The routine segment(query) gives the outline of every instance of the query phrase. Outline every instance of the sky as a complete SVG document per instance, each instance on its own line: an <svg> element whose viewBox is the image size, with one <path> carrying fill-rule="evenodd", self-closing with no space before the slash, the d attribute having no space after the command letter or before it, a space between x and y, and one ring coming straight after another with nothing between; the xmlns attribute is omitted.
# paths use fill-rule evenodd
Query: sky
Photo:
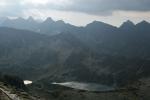
<svg viewBox="0 0 150 100"><path fill-rule="evenodd" d="M131 20L135 23L137 23L143 20L149 21L150 23L150 0L0 0L0 17L9 17L11 18L22 17L26 18L30 16L34 17L36 19L45 19L48 17L50 17L55 20L63 20L68 23L79 26L83 26L95 20L100 21L111 24L117 26L121 25L121 23L127 20Z"/></svg>

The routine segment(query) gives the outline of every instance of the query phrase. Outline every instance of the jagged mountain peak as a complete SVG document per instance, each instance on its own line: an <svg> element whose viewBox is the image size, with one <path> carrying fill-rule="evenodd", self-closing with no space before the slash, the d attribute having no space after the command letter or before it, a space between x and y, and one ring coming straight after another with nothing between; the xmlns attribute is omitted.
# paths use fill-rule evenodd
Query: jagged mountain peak
<svg viewBox="0 0 150 100"><path fill-rule="evenodd" d="M139 23L135 25L140 26L138 25L142 26L145 25L143 26L148 25L150 25L150 23L144 20Z"/></svg>
<svg viewBox="0 0 150 100"><path fill-rule="evenodd" d="M135 25L132 21L128 20L124 22L120 27L121 28L130 28L135 26Z"/></svg>
<svg viewBox="0 0 150 100"><path fill-rule="evenodd" d="M113 28L113 26L103 22L99 21L94 21L86 25L86 27L101 27L104 26L102 27L107 26L112 26Z"/></svg>
<svg viewBox="0 0 150 100"><path fill-rule="evenodd" d="M14 20L21 21L25 21L25 19L21 17L19 17Z"/></svg>
<svg viewBox="0 0 150 100"><path fill-rule="evenodd" d="M92 25L105 25L103 24L107 25L109 25L105 23L100 21L94 21L88 24L87 25L87 26Z"/></svg>
<svg viewBox="0 0 150 100"><path fill-rule="evenodd" d="M34 20L35 19L31 16L29 16L27 20L30 22L33 22Z"/></svg>
<svg viewBox="0 0 150 100"><path fill-rule="evenodd" d="M116 27L106 23L98 21L94 21L91 23L86 25L86 28L92 30L90 29L95 30L104 30L112 28L110 29L116 29Z"/></svg>
<svg viewBox="0 0 150 100"><path fill-rule="evenodd" d="M56 20L56 23L60 24L64 24L66 23L62 20L58 20L57 22Z"/></svg>
<svg viewBox="0 0 150 100"><path fill-rule="evenodd" d="M50 17L49 17L43 22L54 22L54 20Z"/></svg>

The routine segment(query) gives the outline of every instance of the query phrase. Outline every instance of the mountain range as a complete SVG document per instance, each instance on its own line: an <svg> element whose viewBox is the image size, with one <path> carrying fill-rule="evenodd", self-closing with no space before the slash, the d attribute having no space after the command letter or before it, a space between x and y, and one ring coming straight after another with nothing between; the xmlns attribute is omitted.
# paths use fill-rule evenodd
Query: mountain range
<svg viewBox="0 0 150 100"><path fill-rule="evenodd" d="M36 20L35 21L33 17L28 17L30 18L26 19L19 17L20 18L12 19L6 18L6 19L2 21L0 26L8 27L13 28L19 29L23 29L32 31L44 34L53 35L60 34L58 33L69 31L67 30L71 30L75 31L78 30L79 27L71 25L72 24L68 24L61 20L55 21L51 19L53 18L48 17L45 21L41 22L40 22ZM52 27L49 27L50 26Z"/></svg>
<svg viewBox="0 0 150 100"><path fill-rule="evenodd" d="M39 22L35 21L31 16L27 20L20 18L13 20L7 19L1 23L0 32L0 71L6 74L11 74L19 76L24 79L31 80L36 82L40 82L44 84L49 84L52 82L79 81L82 82L91 82L104 84L111 85L115 85L119 86L131 81L137 80L143 77L149 77L150 75L149 73L150 69L149 67L150 63L150 23L145 21L135 24L129 20L123 23L120 27L116 27L99 21L94 21L88 24L84 27L79 27L68 24L61 20L57 21L53 21L51 18L47 18L44 22Z"/></svg>

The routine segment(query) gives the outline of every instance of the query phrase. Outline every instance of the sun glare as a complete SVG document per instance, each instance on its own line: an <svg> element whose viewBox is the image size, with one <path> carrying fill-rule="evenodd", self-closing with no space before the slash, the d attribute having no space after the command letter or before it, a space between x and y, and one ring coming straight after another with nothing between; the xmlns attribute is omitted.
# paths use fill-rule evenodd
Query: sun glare
<svg viewBox="0 0 150 100"><path fill-rule="evenodd" d="M71 4L71 1L67 0L23 0L22 3L22 4L26 4L24 5L28 4L37 5L35 6L40 5L48 5L49 4L54 5L58 5Z"/></svg>

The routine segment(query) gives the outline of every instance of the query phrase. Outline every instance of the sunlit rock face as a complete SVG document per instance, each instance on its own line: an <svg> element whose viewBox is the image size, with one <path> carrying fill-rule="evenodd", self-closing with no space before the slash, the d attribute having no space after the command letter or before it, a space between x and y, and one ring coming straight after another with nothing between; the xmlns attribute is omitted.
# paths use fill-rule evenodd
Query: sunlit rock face
<svg viewBox="0 0 150 100"><path fill-rule="evenodd" d="M24 80L24 84L27 85L32 84L32 81L26 80Z"/></svg>

